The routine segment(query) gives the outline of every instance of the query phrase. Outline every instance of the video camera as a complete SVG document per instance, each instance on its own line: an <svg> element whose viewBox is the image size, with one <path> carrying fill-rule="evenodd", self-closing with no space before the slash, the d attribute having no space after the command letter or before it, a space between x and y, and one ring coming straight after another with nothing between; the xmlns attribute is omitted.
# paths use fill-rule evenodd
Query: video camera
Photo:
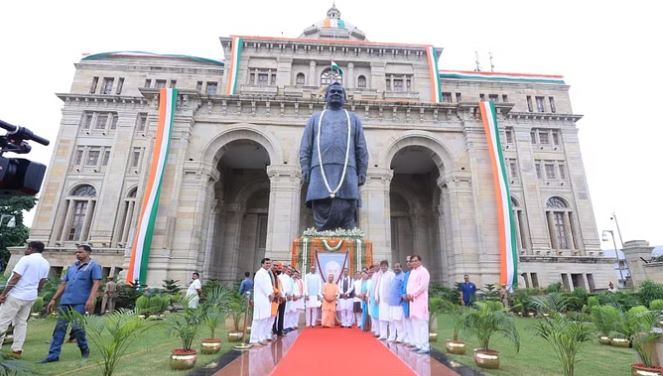
<svg viewBox="0 0 663 376"><path fill-rule="evenodd" d="M26 141L33 141L46 146L50 143L50 141L36 135L27 128L16 126L0 120L0 127L8 131L5 135L0 136L0 194L27 195L35 196L39 191L45 174L46 166L42 164L19 158L8 158L2 157L4 153L9 152L20 154L26 154L31 151L31 147Z"/></svg>

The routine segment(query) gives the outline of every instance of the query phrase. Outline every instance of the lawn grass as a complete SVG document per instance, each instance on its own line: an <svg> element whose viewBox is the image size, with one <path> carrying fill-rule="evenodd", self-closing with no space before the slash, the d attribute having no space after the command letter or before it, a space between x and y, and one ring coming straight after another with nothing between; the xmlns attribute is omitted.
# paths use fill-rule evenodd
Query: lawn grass
<svg viewBox="0 0 663 376"><path fill-rule="evenodd" d="M54 318L31 319L28 324L28 335L24 346L23 359L31 370L37 375L101 375L101 356L90 343L91 351L88 362L82 363L79 349L76 344L64 343L60 357L60 361L46 364L37 364L38 361L45 358L48 352L51 336L56 322ZM114 375L121 376L149 375L155 372L160 376L176 375L185 376L189 371L174 371L170 369L168 361L171 350L182 346L177 337L168 336L166 325L163 321L150 321L148 325L152 325L143 335L130 346L126 354L119 362ZM223 339L221 353L210 355L203 355L199 353L196 368L202 367L213 362L233 346L226 341L227 333L222 324L215 335ZM200 350L200 339L209 337L209 330L201 325L197 338L194 342L194 349ZM7 344L3 346L3 352L8 352L11 345Z"/></svg>
<svg viewBox="0 0 663 376"><path fill-rule="evenodd" d="M460 355L446 354L452 359L463 364L479 370L486 375L503 376L518 376L531 375L544 376L561 375L560 364L551 346L544 340L534 334L534 326L537 318L516 318L516 325L519 331L521 339L520 353L516 353L514 345L506 339L498 334L491 339L490 347L500 352L500 370L484 370L475 366L472 350L478 346L478 340L466 332L461 332L460 337L466 344L467 351L466 355ZM583 344L577 357L578 361L575 371L576 375L624 376L630 374L630 365L635 362L636 357L635 352L631 349L600 345L597 339ZM431 344L436 348L446 353L444 346L445 340L451 338L452 327L448 319L443 314L438 321L438 341Z"/></svg>

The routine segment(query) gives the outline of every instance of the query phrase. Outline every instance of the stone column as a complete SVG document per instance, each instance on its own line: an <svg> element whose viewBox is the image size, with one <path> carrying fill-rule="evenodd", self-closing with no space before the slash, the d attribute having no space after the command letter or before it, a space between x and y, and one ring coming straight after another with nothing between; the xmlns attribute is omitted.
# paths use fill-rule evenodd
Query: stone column
<svg viewBox="0 0 663 376"><path fill-rule="evenodd" d="M649 246L648 242L644 240L632 240L624 243L623 251L629 268L632 281L635 288L639 287L641 283L647 279L646 270L644 266L645 262L641 259L649 260L654 247Z"/></svg>
<svg viewBox="0 0 663 376"><path fill-rule="evenodd" d="M316 65L316 61L312 60L311 60L309 64L309 71L308 80L306 81L306 85L309 86L316 86L317 84Z"/></svg>
<svg viewBox="0 0 663 376"><path fill-rule="evenodd" d="M224 205L222 212L225 214L223 238L221 249L220 265L223 265L220 269L220 279L226 281L232 280L235 276L236 264L238 249L243 213L243 208L237 203Z"/></svg>
<svg viewBox="0 0 663 376"><path fill-rule="evenodd" d="M348 64L348 70L346 86L349 89L353 89L355 86L354 67L354 63L350 62Z"/></svg>
<svg viewBox="0 0 663 376"><path fill-rule="evenodd" d="M267 166L267 173L270 179L270 192L267 233L266 250L266 257L269 257L281 260L288 260L290 257L290 249L292 240L298 236L300 209L301 176L298 167L285 165Z"/></svg>
<svg viewBox="0 0 663 376"><path fill-rule="evenodd" d="M391 230L390 207L390 196L389 198L390 185L393 174L393 170L369 168L367 174L366 184L361 188L362 200L362 206L359 211L359 227L364 231L366 240L372 241L373 245L373 259L378 260L385 259L389 260L391 255Z"/></svg>
<svg viewBox="0 0 663 376"><path fill-rule="evenodd" d="M549 236L551 237L551 245L552 249L559 249L559 246L557 238L557 233L555 227L554 221L553 214L551 211L547 211L546 214L548 229Z"/></svg>

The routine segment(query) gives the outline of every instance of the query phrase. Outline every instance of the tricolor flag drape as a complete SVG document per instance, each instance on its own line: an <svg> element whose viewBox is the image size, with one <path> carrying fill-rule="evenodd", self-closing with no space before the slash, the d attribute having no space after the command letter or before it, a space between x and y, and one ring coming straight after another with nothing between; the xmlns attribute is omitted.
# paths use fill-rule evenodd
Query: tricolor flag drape
<svg viewBox="0 0 663 376"><path fill-rule="evenodd" d="M232 95L236 94L241 51L243 47L243 38L234 35L231 39L231 46L230 57L226 59L226 63L230 62L230 66L226 66L227 70L228 78L226 84L226 95Z"/></svg>
<svg viewBox="0 0 663 376"><path fill-rule="evenodd" d="M132 246L130 263L126 279L127 283L133 283L137 280L144 284L146 279L149 256L158 208L161 186L168 155L169 147L173 124L173 120L176 109L177 90L173 88L162 88L160 92L159 113L156 137L154 144L146 186Z"/></svg>
<svg viewBox="0 0 663 376"><path fill-rule="evenodd" d="M431 82L431 101L434 103L438 103L442 101L441 88L438 65L436 55L436 49L432 46L428 46L426 49L427 56L429 69L429 74Z"/></svg>
<svg viewBox="0 0 663 376"><path fill-rule="evenodd" d="M516 231L511 204L510 193L507 176L507 169L505 164L500 141L495 106L492 101L482 101L479 105L489 151L493 175L494 186L496 197L496 209L498 220L498 232L500 260L500 283L506 285L508 289L517 288L517 265L518 259L516 243Z"/></svg>

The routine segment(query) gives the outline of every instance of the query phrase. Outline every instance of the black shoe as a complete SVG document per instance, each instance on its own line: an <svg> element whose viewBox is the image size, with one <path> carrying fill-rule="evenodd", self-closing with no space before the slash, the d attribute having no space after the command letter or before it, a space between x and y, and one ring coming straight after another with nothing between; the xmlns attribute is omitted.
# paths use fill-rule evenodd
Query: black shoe
<svg viewBox="0 0 663 376"><path fill-rule="evenodd" d="M51 359L53 358L46 358L38 362L40 364L44 364L52 362L56 362L59 361L59 358Z"/></svg>
<svg viewBox="0 0 663 376"><path fill-rule="evenodd" d="M82 351L81 354L83 359L88 359L89 357L89 350L85 350L87 351Z"/></svg>

